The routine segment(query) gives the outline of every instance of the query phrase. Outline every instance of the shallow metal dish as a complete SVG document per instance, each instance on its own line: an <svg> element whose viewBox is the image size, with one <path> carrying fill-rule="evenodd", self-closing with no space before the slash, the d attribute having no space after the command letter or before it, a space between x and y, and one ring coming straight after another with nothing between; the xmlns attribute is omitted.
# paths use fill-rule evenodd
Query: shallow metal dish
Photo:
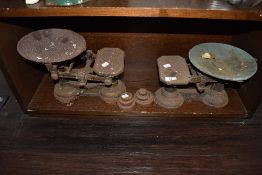
<svg viewBox="0 0 262 175"><path fill-rule="evenodd" d="M255 59L249 54L243 50L239 48L227 44L217 43L205 43L194 46L189 53L189 58L191 62L197 69L206 74L211 76L222 80L237 81L243 81L248 79L252 77L256 73L257 69L257 64ZM212 57L208 58L204 58L203 55L207 53Z"/></svg>
<svg viewBox="0 0 262 175"><path fill-rule="evenodd" d="M74 58L79 55L86 50L86 41L82 36L75 32L69 30L63 29L46 29L35 31L26 35L20 39L17 45L17 49L20 55L26 59L32 61L42 63L56 63L73 59Z"/></svg>

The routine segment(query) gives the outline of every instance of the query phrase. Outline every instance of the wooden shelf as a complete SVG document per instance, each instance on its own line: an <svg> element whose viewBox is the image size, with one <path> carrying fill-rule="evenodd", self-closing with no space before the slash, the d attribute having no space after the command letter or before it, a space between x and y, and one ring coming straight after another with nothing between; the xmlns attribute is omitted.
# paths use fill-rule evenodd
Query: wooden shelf
<svg viewBox="0 0 262 175"><path fill-rule="evenodd" d="M179 18L216 19L241 20L245 20L262 21L261 6L249 8L236 7L229 4L225 0L221 1L207 0L185 0L181 1L171 0L162 0L160 1L150 0L91 0L81 5L70 7L45 7L43 0L38 3L38 4L26 6L24 2L25 1L9 0L10 1L0 0L0 17L37 17L60 16L82 16L125 17L156 17Z"/></svg>
<svg viewBox="0 0 262 175"><path fill-rule="evenodd" d="M262 53L261 47L262 33L262 26L260 12L261 6L250 8L234 7L228 4L225 0L221 1L209 0L158 0L92 0L82 5L71 7L45 7L42 1L34 6L26 6L23 1L12 0L8 1L0 0L0 65L7 79L24 111L34 115L53 115L57 114L75 116L75 115L88 116L144 116L183 117L188 118L192 117L231 118L244 118L251 115L261 101L262 95L258 82L262 82L262 71L261 67ZM159 82L156 61L162 55L180 55L188 59L188 51L195 45L206 42L218 42L230 44L244 49L258 60L258 73L248 81L241 84L233 85L226 89L229 96L229 105L220 109L211 108L198 102L187 102L181 108L174 110L167 110L154 105L147 108L137 107L131 112L121 112L117 106L108 105L98 98L83 97L76 100L72 106L63 105L54 99L53 94L54 84L47 75L45 68L38 64L26 61L16 52L17 43L21 37L30 32L44 28L65 28L80 33L86 40L87 48L96 52L103 47L113 47L120 48L125 51L125 68L123 78L129 92L133 93L140 88L146 88L153 92L163 85Z"/></svg>

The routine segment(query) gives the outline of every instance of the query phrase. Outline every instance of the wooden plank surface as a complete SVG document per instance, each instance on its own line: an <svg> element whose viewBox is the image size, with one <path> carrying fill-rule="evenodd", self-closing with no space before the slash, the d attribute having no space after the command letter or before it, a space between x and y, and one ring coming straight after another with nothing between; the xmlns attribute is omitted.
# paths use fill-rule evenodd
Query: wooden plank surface
<svg viewBox="0 0 262 175"><path fill-rule="evenodd" d="M188 18L222 19L254 20L262 20L260 13L261 6L246 8L229 5L226 0L221 1L205 0L185 0L181 1L177 0L161 0L157 1L153 0L114 0L101 0L97 1L91 0L88 2L78 6L68 7L64 8L58 7L54 7L50 8L45 6L42 0L38 4L26 6L24 1L10 0L9 1L1 0L0 3L0 16L3 17L47 16L105 16L138 17L165 17Z"/></svg>
<svg viewBox="0 0 262 175"><path fill-rule="evenodd" d="M262 145L261 140L261 124L231 123L218 123L210 121L186 121L164 120L157 118L146 119L131 118L119 119L115 118L105 119L99 119L77 120L36 118L26 117L23 121L23 125L13 137L9 145L1 150L0 167L0 174L116 174L257 174L261 173L261 163L262 159L260 150Z"/></svg>

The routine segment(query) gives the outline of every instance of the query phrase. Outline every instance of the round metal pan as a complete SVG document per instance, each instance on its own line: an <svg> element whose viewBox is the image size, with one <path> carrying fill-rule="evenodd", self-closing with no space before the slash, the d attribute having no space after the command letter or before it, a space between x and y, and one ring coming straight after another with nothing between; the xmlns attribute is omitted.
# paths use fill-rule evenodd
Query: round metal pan
<svg viewBox="0 0 262 175"><path fill-rule="evenodd" d="M26 35L20 39L17 45L17 49L20 55L26 59L32 61L42 63L56 63L73 59L74 58L79 55L86 50L86 42L84 38L80 35L72 31L64 29L46 29L35 31Z"/></svg>
<svg viewBox="0 0 262 175"><path fill-rule="evenodd" d="M204 43L194 46L189 52L189 58L191 62L197 69L206 74L211 76L222 80L237 81L243 81L248 79L252 77L256 73L257 69L257 64L255 59L249 54L245 51L241 49L227 44L217 43Z"/></svg>

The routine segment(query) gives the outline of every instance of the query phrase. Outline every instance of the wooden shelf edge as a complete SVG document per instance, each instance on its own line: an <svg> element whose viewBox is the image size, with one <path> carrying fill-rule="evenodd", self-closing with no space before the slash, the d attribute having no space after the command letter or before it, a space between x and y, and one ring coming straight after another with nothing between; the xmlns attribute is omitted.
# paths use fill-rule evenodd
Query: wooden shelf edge
<svg viewBox="0 0 262 175"><path fill-rule="evenodd" d="M82 8L62 7L45 7L41 8L4 8L0 9L0 17L64 17L68 16L75 17L79 16L86 17L84 16L97 17L154 17L177 18L182 18L205 19L214 19L237 20L241 20L262 21L262 15L257 11L252 11L230 10L232 11L224 10L213 10L207 9L209 10L199 9L186 9L164 8L137 8L127 7L129 8L123 7L86 7Z"/></svg>

